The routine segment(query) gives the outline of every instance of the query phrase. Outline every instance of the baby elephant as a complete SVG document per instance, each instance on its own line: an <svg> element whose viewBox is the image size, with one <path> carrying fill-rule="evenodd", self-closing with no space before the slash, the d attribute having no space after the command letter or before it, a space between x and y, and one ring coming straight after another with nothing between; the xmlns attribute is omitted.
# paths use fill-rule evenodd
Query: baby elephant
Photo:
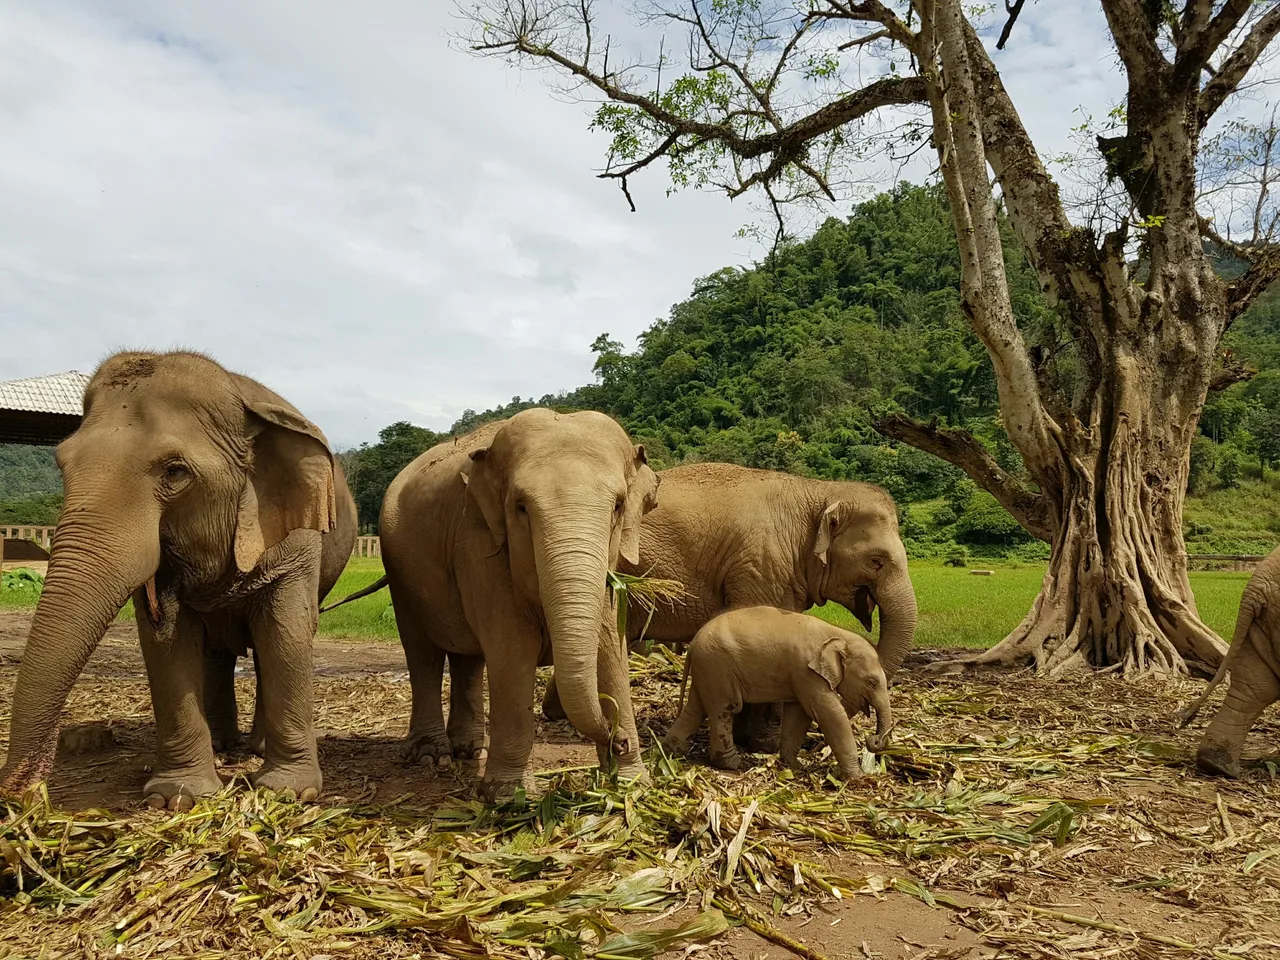
<svg viewBox="0 0 1280 960"><path fill-rule="evenodd" d="M710 762L721 769L740 769L743 763L733 739L733 718L745 704L784 703L779 753L783 762L792 767L812 720L816 721L837 759L842 779L861 776L860 753L848 719L855 713L877 712L877 735L867 739L867 747L876 753L887 747L891 716L886 679L874 648L866 639L809 615L761 606L733 610L719 615L703 626L691 642L685 665L685 681L692 677L692 689L681 714L662 740L671 753L683 754L705 717L710 719Z"/></svg>

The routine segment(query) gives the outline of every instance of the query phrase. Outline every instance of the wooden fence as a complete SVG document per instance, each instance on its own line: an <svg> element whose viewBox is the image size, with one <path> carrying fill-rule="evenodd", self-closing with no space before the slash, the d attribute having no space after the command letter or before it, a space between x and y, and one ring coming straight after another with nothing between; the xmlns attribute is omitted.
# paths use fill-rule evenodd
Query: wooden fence
<svg viewBox="0 0 1280 960"><path fill-rule="evenodd" d="M34 526L23 525L19 526L0 526L0 539L32 540L40 544L44 549L49 550L51 546L53 533L56 528L52 526Z"/></svg>
<svg viewBox="0 0 1280 960"><path fill-rule="evenodd" d="M1265 557L1260 555L1196 554L1189 554L1188 559L1191 564L1203 563L1224 565L1229 564L1231 569L1237 571L1247 571L1252 569ZM0 526L0 539L26 539L36 541L47 550L51 548L52 537L56 528L51 526L19 525L21 526ZM380 539L376 536L361 536L356 538L353 550L352 557L369 558L381 558Z"/></svg>

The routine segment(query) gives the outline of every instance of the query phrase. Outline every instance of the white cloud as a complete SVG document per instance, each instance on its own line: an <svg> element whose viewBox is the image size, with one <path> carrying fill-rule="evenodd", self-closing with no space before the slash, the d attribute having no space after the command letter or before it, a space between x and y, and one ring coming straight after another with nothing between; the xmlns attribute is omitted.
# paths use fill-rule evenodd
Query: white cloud
<svg viewBox="0 0 1280 960"><path fill-rule="evenodd" d="M603 157L603 139L587 132L584 110L549 96L542 78L473 59L448 47L451 0L385 0L360 4L236 0L182 4L161 0L37 4L0 0L0 379L92 366L113 347L190 345L260 379L290 398L341 446L373 439L378 428L401 417L443 429L463 410L579 385L590 377L589 342L605 330L627 342L689 292L692 279L760 252L732 234L755 214L744 202L693 193L666 198L660 174L632 183L640 212L631 215L616 186L591 176ZM1029 7L1001 64L1014 97L1047 152L1064 147L1073 107L1084 102L1104 111L1120 90L1099 13L1043 3Z"/></svg>

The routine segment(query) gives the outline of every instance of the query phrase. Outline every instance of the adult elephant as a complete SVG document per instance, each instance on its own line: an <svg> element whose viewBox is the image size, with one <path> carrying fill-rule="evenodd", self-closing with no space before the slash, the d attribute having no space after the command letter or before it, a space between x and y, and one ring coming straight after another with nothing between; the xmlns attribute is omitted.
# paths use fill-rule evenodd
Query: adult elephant
<svg viewBox="0 0 1280 960"><path fill-rule="evenodd" d="M447 765L451 757L477 758L483 755L483 676L488 672L490 729L482 792L491 799L534 787L529 766L535 729L534 698L536 667L554 662L559 671L566 715L582 734L595 742L602 766L613 753L622 777L644 774L630 698L626 656L610 606L606 574L620 560L638 563L641 516L655 504L658 481L639 447L612 418L593 412L562 414L536 407L436 446L407 466L387 489L379 525L382 555L414 693L408 745L409 757ZM441 696L445 655L450 663L451 697L448 727L444 724ZM358 595L381 588L380 581Z"/></svg>
<svg viewBox="0 0 1280 960"><path fill-rule="evenodd" d="M707 621L730 608L765 605L798 612L832 600L847 607L869 631L875 609L880 609L879 661L888 679L898 670L913 640L917 622L917 605L892 499L883 489L867 483L824 481L727 464L707 463L662 470L662 504L644 519L638 563L630 563L626 571L681 581L687 594L682 603L658 605L652 616L634 606L628 617L630 640L638 640L642 628L652 640L670 644L687 643ZM781 712L764 708L743 711L736 736L750 749L775 750ZM554 720L563 716L554 677L543 703L544 712Z"/></svg>
<svg viewBox="0 0 1280 960"><path fill-rule="evenodd" d="M1280 700L1280 549L1276 549L1259 564L1244 590L1230 647L1211 682L1196 702L1179 713L1180 725L1185 726L1194 718L1212 693L1229 672L1231 678L1226 696L1206 731L1197 750L1197 764L1204 772L1235 778L1242 776L1241 756L1248 731L1267 707Z"/></svg>
<svg viewBox="0 0 1280 960"><path fill-rule="evenodd" d="M212 749L237 737L232 676L236 656L253 649L259 668L258 723L265 740L265 763L253 780L259 786L292 791L303 800L315 799L322 785L313 726L311 652L320 598L332 588L351 554L356 530L355 504L322 432L279 395L199 354L122 352L103 362L85 390L83 424L56 450L66 493L45 582L19 670L13 703L9 753L0 774L0 791L18 791L46 777L54 760L60 715L73 683L125 601L133 597L156 723L157 761L143 792L150 804L178 810L221 788Z"/></svg>

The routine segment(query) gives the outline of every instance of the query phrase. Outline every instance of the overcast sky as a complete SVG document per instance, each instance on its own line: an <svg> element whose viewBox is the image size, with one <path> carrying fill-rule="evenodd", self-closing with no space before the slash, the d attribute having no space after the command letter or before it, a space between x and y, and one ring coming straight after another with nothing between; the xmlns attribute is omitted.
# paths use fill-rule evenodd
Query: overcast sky
<svg viewBox="0 0 1280 960"><path fill-rule="evenodd" d="M368 0L358 3L240 0L99 2L0 0L0 379L77 369L88 372L112 349L192 347L263 381L298 405L340 448L376 438L377 429L400 418L443 430L463 411L576 386L591 379L590 341L604 331L627 343L687 294L694 279L728 264L747 263L761 251L733 234L757 214L745 202L692 193L667 198L661 174L633 182L639 213L631 214L617 188L592 176L604 156L604 140L587 132L585 108L550 97L541 77L457 53L446 44L453 0ZM1103 113L1121 90L1095 2L1029 4L1008 52L996 55L1010 89L1045 154L1064 150L1080 104Z"/></svg>

